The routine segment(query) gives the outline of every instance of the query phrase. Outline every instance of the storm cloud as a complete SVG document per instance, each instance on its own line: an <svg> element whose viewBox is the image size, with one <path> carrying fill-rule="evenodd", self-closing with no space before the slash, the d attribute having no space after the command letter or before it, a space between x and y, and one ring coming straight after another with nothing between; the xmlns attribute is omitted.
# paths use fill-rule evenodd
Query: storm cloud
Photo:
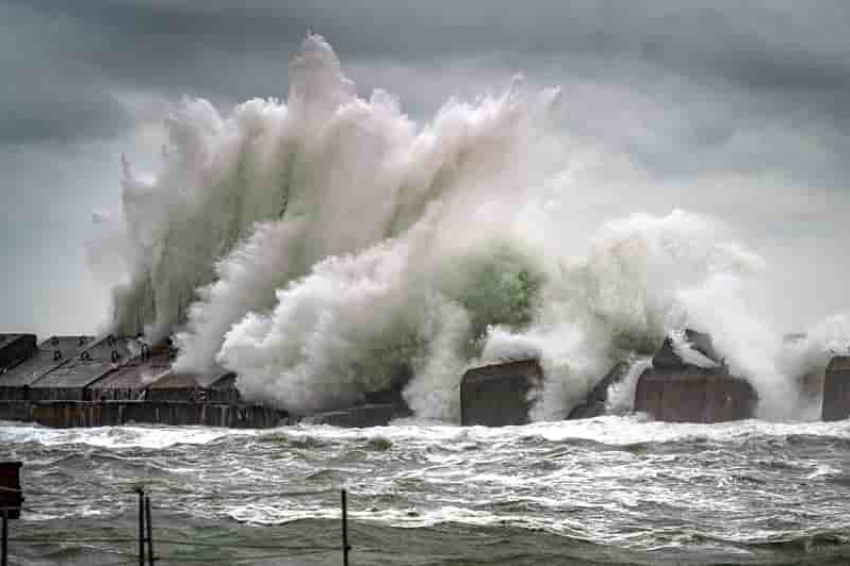
<svg viewBox="0 0 850 566"><path fill-rule="evenodd" d="M791 327L847 307L841 286L850 273L840 260L850 233L848 179L850 171L850 6L843 2L713 2L517 1L407 3L393 0L254 2L140 0L73 2L56 0L0 1L0 170L3 174L0 261L7 273L0 305L0 325L4 330L33 329L43 333L92 330L105 313L104 289L87 274L82 248L94 230L91 212L116 206L119 196L120 155L127 152L141 168L154 162L157 146L156 125L173 103L185 95L204 97L222 108L253 97L286 97L288 60L309 29L327 37L363 96L378 87L397 95L403 110L416 119L427 119L450 96L469 98L503 89L520 72L531 87L563 87L563 128L573 137L605 152L611 169L599 183L618 196L605 202L598 214L612 216L642 210L665 212L676 206L709 213L727 222L778 267L773 275L782 288L799 293L817 279L820 291L792 309L782 306L781 324Z"/></svg>

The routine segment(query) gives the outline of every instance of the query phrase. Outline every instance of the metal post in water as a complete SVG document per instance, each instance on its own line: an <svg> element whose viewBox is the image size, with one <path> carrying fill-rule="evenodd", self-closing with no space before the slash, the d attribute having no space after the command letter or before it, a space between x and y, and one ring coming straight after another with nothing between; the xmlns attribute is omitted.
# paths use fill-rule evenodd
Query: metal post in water
<svg viewBox="0 0 850 566"><path fill-rule="evenodd" d="M148 564L150 566L154 566L155 561L152 534L152 528L151 513L150 500L149 496L145 496L145 518L147 533L147 542Z"/></svg>
<svg viewBox="0 0 850 566"><path fill-rule="evenodd" d="M141 487L137 487L136 490L139 496L139 512L138 517L139 539L139 566L145 566L145 520L144 489Z"/></svg>
<svg viewBox="0 0 850 566"><path fill-rule="evenodd" d="M2 512L2 548L0 551L0 555L2 555L2 566L7 566L8 544L8 515L5 509Z"/></svg>
<svg viewBox="0 0 850 566"><path fill-rule="evenodd" d="M343 566L348 566L349 562L348 555L351 548L348 542L347 519L347 509L346 490L342 488L341 493L342 521L342 533L343 555Z"/></svg>

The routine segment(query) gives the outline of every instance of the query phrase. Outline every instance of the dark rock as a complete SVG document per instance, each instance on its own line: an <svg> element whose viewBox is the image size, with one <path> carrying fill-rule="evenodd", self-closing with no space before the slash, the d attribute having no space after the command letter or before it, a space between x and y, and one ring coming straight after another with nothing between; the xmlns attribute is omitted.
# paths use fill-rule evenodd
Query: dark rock
<svg viewBox="0 0 850 566"><path fill-rule="evenodd" d="M832 358L825 372L823 390L822 419L828 421L842 420L850 417L850 356L837 356Z"/></svg>
<svg viewBox="0 0 850 566"><path fill-rule="evenodd" d="M568 415L568 419L592 418L606 414L607 395L610 386L621 381L628 372L630 365L625 362L620 362L613 366L601 381L592 390L584 402L574 408Z"/></svg>
<svg viewBox="0 0 850 566"><path fill-rule="evenodd" d="M543 382L543 372L537 360L524 360L497 364L471 369L464 374L460 385L461 425L505 426L529 423L529 412L533 391L541 389Z"/></svg>

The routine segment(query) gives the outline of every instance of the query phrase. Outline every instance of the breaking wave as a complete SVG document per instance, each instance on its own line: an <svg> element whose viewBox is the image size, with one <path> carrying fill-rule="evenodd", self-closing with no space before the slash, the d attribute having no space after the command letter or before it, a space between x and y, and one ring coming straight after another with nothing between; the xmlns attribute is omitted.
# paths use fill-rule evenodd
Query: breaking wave
<svg viewBox="0 0 850 566"><path fill-rule="evenodd" d="M765 290L762 258L731 239L726 228L713 218L676 209L664 217L638 213L609 221L583 237L585 248L578 254L571 219L593 187L576 186L570 172L571 142L559 122L559 90L529 92L518 79L502 94L467 103L450 98L428 123L418 124L402 113L396 98L378 89L364 100L342 72L338 58L323 37L309 35L290 65L290 92L286 101L252 99L223 116L205 99L185 99L166 121L169 142L158 174L147 180L124 165L122 236L108 243L126 264L127 277L114 289L113 329L155 340L173 334L180 349L176 369L203 372L216 363L236 372L243 396L302 413L355 401L408 375L404 396L419 417L456 420L458 378L471 364L529 356L538 357L547 373L546 388L535 408L535 419L561 418L620 359L642 364L669 331L687 326L710 333L733 373L747 377L760 392L762 416L783 418L806 416L796 379L827 364L832 349L846 349L850 339L850 317L835 316L789 342L749 308L748 298ZM613 404L624 411L639 371L634 370L619 388Z"/></svg>

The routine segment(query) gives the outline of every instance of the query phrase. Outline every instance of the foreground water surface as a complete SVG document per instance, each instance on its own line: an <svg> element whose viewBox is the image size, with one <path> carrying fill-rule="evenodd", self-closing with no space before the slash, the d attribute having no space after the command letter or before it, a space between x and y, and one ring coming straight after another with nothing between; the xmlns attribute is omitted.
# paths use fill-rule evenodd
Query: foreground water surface
<svg viewBox="0 0 850 566"><path fill-rule="evenodd" d="M141 484L152 498L155 549L161 564L340 564L340 487L348 490L352 564L846 564L850 555L850 422L777 424L755 421L710 425L656 423L636 417L606 417L582 421L558 422L494 429L400 421L396 426L354 430L315 426L243 431L209 428L137 427L61 430L0 422L0 460L22 460L26 501L21 520L10 523L11 564L135 564L138 503L132 489Z"/></svg>

